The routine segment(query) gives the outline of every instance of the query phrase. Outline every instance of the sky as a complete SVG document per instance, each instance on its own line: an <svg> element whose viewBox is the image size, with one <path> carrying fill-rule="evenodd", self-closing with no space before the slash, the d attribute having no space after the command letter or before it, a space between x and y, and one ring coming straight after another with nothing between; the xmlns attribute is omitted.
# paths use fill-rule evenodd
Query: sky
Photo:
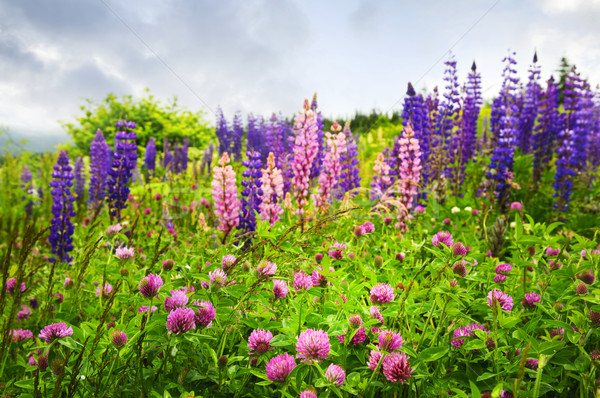
<svg viewBox="0 0 600 398"><path fill-rule="evenodd" d="M320 111L327 117L350 118L358 110L365 112L375 109L384 112L400 111L408 81L412 82L418 92L443 86L444 63L452 53L456 60L460 82L464 82L474 60L482 76L484 99L495 96L501 84L502 60L510 51L515 51L519 75L524 80L533 55L537 51L544 82L558 67L561 57L566 57L595 87L600 81L600 0L333 0L329 1L307 0L0 0L0 126L6 131L0 139L28 140L28 149L41 150L69 140L59 121L74 122L86 100L100 101L109 93L143 96L146 88L157 98L167 101L176 95L180 104L194 111L203 110L207 121L214 124L216 108L220 106L230 119L236 111L267 116L274 112L291 115L301 108L304 99L317 93Z"/></svg>

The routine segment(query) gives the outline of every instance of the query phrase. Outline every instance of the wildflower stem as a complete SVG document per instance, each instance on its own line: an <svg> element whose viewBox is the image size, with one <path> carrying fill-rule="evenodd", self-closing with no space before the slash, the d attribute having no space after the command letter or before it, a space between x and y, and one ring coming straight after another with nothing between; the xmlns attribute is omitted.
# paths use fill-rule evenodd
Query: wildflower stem
<svg viewBox="0 0 600 398"><path fill-rule="evenodd" d="M418 351L420 347L423 342L428 329L430 321L436 306L437 302L436 300L433 300L432 308L429 312L429 316L427 320L420 339L415 351L419 352Z"/></svg>

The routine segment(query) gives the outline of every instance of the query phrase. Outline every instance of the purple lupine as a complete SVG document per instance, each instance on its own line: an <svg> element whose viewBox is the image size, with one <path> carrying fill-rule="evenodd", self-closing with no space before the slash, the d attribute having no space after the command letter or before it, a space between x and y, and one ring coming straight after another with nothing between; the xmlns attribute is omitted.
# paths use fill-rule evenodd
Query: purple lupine
<svg viewBox="0 0 600 398"><path fill-rule="evenodd" d="M108 172L108 168L106 166L109 161L108 154L106 150L106 141L100 129L98 129L95 137L91 144L90 153L90 178L88 196L88 203L91 208L95 209L102 204L106 194L106 181Z"/></svg>
<svg viewBox="0 0 600 398"><path fill-rule="evenodd" d="M310 106L312 111L316 114L317 135L317 139L318 147L317 153L312 163L310 174L310 179L312 180L320 176L323 166L323 162L325 157L326 143L325 144L324 127L323 118L321 112L317 110L318 106L317 99L317 95L315 92Z"/></svg>
<svg viewBox="0 0 600 398"><path fill-rule="evenodd" d="M74 177L69 164L69 159L66 151L62 151L59 156L52 175L53 179L50 183L51 191L53 198L52 213L54 217L51 222L49 239L54 256L49 260L52 262L56 261L68 263L73 259L69 254L73 249L73 239L74 227L70 219L76 215L73 209L73 202L75 199L71 192Z"/></svg>
<svg viewBox="0 0 600 398"><path fill-rule="evenodd" d="M181 165L182 157L179 145L178 146L179 143L175 140L173 147L173 154L172 171L176 174L180 174L181 170Z"/></svg>
<svg viewBox="0 0 600 398"><path fill-rule="evenodd" d="M341 199L344 195L346 193L359 188L361 179L358 166L359 162L358 157L358 148L357 144L358 136L354 137L350 129L350 121L346 121L343 131L345 136L346 146L346 150L340 154L341 171L338 184L335 186L339 189L337 197Z"/></svg>
<svg viewBox="0 0 600 398"><path fill-rule="evenodd" d="M163 142L163 167L165 171L165 172L170 170L174 167L173 164L173 155L170 148L170 144L167 137L165 135Z"/></svg>
<svg viewBox="0 0 600 398"><path fill-rule="evenodd" d="M137 126L133 121L123 121L119 120L116 124L117 128L123 128L115 134L115 140L117 140L112 169L109 171L108 184L108 200L111 216L121 220L121 210L127 207L127 202L130 190L128 185L132 177L137 160L137 145L135 141L137 137L136 133L132 131Z"/></svg>
<svg viewBox="0 0 600 398"><path fill-rule="evenodd" d="M211 169L212 165L212 160L214 152L214 144L211 142L205 150L204 150L202 159L200 167L200 172L203 173L209 173Z"/></svg>
<svg viewBox="0 0 600 398"><path fill-rule="evenodd" d="M241 183L243 189L241 193L242 195L241 203L242 207L240 218L239 226L243 233L255 231L256 227L256 212L260 211L261 197L263 194L262 187L262 173L261 169L262 165L260 152L256 151L253 152L249 151L246 154L248 159L241 163L246 167L242 174L244 178Z"/></svg>
<svg viewBox="0 0 600 398"><path fill-rule="evenodd" d="M76 157L74 163L74 167L73 171L74 177L74 191L77 202L79 203L83 200L83 196L85 188L85 177L83 168L84 168L83 157Z"/></svg>
<svg viewBox="0 0 600 398"><path fill-rule="evenodd" d="M427 106L421 93L417 95L411 83L409 81L404 102L402 116L402 123L405 127L409 122L412 127L415 136L419 141L421 149L421 164L423 165L422 176L423 186L428 185L429 169L428 162L431 152L431 134ZM421 190L422 194L421 196L425 197L425 190Z"/></svg>
<svg viewBox="0 0 600 398"><path fill-rule="evenodd" d="M156 145L154 137L150 137L146 147L145 154L144 164L148 172L155 173L156 165Z"/></svg>
<svg viewBox="0 0 600 398"><path fill-rule="evenodd" d="M242 118L241 113L237 112L234 116L232 128L231 133L231 150L232 160L238 162L242 161L242 142L244 131Z"/></svg>
<svg viewBox="0 0 600 398"><path fill-rule="evenodd" d="M564 95L565 129L573 132L573 140L577 149L573 156L573 160L578 169L585 169L587 158L587 145L588 136L592 127L593 107L593 95L590 90L589 85L577 72L574 65L566 77Z"/></svg>
<svg viewBox="0 0 600 398"><path fill-rule="evenodd" d="M505 66L503 73L503 82L500 94L494 101L492 105L492 110L491 131L494 135L495 139L495 146L491 156L491 160L486 173L486 177L495 182L494 194L500 209L504 210L510 195L510 182L512 174L514 161L515 139L518 124L518 120L517 116L519 111L516 101L516 88L518 81L514 67L516 62L513 58L514 52L504 58Z"/></svg>
<svg viewBox="0 0 600 398"><path fill-rule="evenodd" d="M297 206L296 214L304 218L304 209L308 203L308 194L310 183L310 174L312 165L318 151L318 129L316 116L314 111L310 107L308 100L306 99L302 110L295 117L294 129L295 135L294 157L292 165L293 175L292 183L294 187L295 195Z"/></svg>
<svg viewBox="0 0 600 398"><path fill-rule="evenodd" d="M216 126L215 133L218 139L219 143L219 156L221 156L226 152L230 152L232 145L232 133L229 127L226 119L223 114L222 109L218 106L216 113L217 120L216 121Z"/></svg>
<svg viewBox="0 0 600 398"><path fill-rule="evenodd" d="M576 153L581 149L575 145L573 130L563 130L559 135L559 139L560 145L557 152L556 168L555 179L553 185L555 192L553 196L557 199L553 207L560 212L566 212L568 208L568 204L571 196L573 184L573 178L575 177L577 168L576 159Z"/></svg>
<svg viewBox="0 0 600 398"><path fill-rule="evenodd" d="M182 145L180 150L181 152L181 171L183 172L187 171L189 158L189 139L186 137L184 137Z"/></svg>
<svg viewBox="0 0 600 398"><path fill-rule="evenodd" d="M247 153L252 152L258 152L261 156L257 159L262 161L262 152L265 146L263 128L264 130L264 124L262 118L259 118L249 113L248 118L248 127L247 142L246 149ZM234 124L235 126L235 119Z"/></svg>
<svg viewBox="0 0 600 398"><path fill-rule="evenodd" d="M452 58L445 62L446 68L444 74L444 80L446 83L443 99L440 104L435 126L435 134L433 143L438 149L436 154L437 170L435 171L436 177L442 176L442 172L445 176L452 176L452 171L449 165L455 161L457 151L460 143L458 139L459 135L453 134L457 126L460 113L460 101L459 86L456 68L456 61Z"/></svg>
<svg viewBox="0 0 600 398"><path fill-rule="evenodd" d="M462 149L462 163L464 164L473 159L475 155L475 146L477 138L477 124L479 117L480 110L482 102L481 85L481 76L477 71L475 62L472 63L471 72L468 73L467 83L465 87L466 93L463 110L461 132L463 136Z"/></svg>
<svg viewBox="0 0 600 398"><path fill-rule="evenodd" d="M543 96L539 103L538 112L537 123L535 127L535 133L532 138L533 154L533 182L537 184L541 179L542 172L547 168L549 163L552 158L554 144L561 129L561 118L559 112L559 95L558 86L555 84L553 76L547 82L547 87Z"/></svg>
<svg viewBox="0 0 600 398"><path fill-rule="evenodd" d="M385 161L385 157L383 152L379 152L373 166L373 176L371 184L371 200L379 199L383 197L390 186L392 185L390 175L390 168L389 164Z"/></svg>
<svg viewBox="0 0 600 398"><path fill-rule="evenodd" d="M539 81L540 75L540 68L537 63L537 51L534 55L533 62L529 69L529 73L527 85L525 90L522 109L519 116L518 133L517 145L523 153L530 153L532 141L532 134L537 114L542 91Z"/></svg>

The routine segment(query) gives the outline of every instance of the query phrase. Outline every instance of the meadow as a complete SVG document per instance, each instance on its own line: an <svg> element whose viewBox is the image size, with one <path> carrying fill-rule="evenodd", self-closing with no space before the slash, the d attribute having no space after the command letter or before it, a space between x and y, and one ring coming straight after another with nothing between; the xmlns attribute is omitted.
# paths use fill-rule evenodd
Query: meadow
<svg viewBox="0 0 600 398"><path fill-rule="evenodd" d="M600 291L594 277L600 270L599 95L573 66L561 81L550 78L542 83L536 56L525 79L517 78L512 53L503 60L503 87L491 103L483 105L480 78L474 63L464 84L459 82L455 59L447 61L443 88L418 94L409 82L400 118L352 133L353 122L325 120L315 97L303 102L292 120L281 115L226 118L219 109L215 128L202 130L210 139L154 133L151 125L126 114L108 124L83 126L74 147L42 155L5 153L0 170L0 274L0 390L5 397L222 397L589 397L600 396L600 376L595 373L600 360Z"/></svg>

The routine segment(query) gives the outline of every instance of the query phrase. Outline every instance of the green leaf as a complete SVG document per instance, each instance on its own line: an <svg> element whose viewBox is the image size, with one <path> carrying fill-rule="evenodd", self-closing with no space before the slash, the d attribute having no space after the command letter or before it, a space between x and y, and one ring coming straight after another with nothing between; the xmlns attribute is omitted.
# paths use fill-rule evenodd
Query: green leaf
<svg viewBox="0 0 600 398"><path fill-rule="evenodd" d="M422 351L419 355L419 359L420 359L424 362L429 362L434 361L446 355L449 350L450 349L446 346L447 347L434 347L428 348Z"/></svg>
<svg viewBox="0 0 600 398"><path fill-rule="evenodd" d="M471 389L471 397L474 398L480 398L481 396L480 390L478 388L474 382L470 380L469 381Z"/></svg>

